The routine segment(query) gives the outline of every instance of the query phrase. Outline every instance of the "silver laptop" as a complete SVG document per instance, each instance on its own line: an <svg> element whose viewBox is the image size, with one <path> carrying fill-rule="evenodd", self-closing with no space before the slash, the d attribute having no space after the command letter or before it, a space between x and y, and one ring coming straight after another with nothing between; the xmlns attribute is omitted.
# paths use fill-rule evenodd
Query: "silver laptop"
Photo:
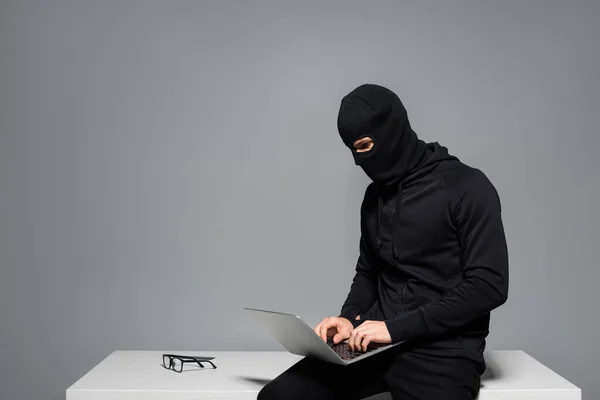
<svg viewBox="0 0 600 400"><path fill-rule="evenodd" d="M299 317L295 315L259 309L244 308L250 315L267 329L276 340L287 350L291 353L298 355L316 358L329 362L342 365L348 365L362 360L391 348L400 344L401 342L385 345L370 345L366 352L358 351L351 351L348 344L344 342L334 345L331 339L326 342L321 339L308 324Z"/></svg>

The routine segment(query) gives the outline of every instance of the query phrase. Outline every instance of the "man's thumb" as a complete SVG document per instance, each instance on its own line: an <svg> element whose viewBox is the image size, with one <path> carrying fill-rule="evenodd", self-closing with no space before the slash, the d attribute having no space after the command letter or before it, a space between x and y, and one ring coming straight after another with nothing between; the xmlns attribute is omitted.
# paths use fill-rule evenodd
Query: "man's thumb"
<svg viewBox="0 0 600 400"><path fill-rule="evenodd" d="M343 340L345 339L343 335L341 333L337 333L333 338L334 345L339 343Z"/></svg>

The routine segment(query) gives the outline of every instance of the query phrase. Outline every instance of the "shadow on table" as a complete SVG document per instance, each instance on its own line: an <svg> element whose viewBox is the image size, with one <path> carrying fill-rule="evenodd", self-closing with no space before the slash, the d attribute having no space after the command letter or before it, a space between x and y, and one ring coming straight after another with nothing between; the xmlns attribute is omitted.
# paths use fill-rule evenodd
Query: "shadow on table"
<svg viewBox="0 0 600 400"><path fill-rule="evenodd" d="M251 383L261 388L270 382L270 379L258 378L247 376L238 376L237 379L242 380L246 382Z"/></svg>
<svg viewBox="0 0 600 400"><path fill-rule="evenodd" d="M485 387L486 381L490 381L495 380L500 378L500 376L498 370L492 366L488 365L486 370L481 377L481 382L480 387L483 388Z"/></svg>

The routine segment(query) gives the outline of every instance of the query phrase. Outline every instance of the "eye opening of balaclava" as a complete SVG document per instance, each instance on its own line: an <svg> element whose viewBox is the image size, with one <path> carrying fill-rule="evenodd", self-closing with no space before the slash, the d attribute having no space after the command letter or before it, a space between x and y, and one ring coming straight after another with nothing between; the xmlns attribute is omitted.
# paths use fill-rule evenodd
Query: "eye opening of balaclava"
<svg viewBox="0 0 600 400"><path fill-rule="evenodd" d="M373 181L381 183L391 183L402 179L414 165L415 152L420 142L410 125L405 107L395 93L388 89L378 85L366 84L356 88L342 99L337 122L339 134L346 146L350 148L356 164L360 166ZM354 148L354 144L357 140L368 136L374 141L371 149L367 151L358 151Z"/></svg>
<svg viewBox="0 0 600 400"><path fill-rule="evenodd" d="M366 135L360 137L355 140L352 146L351 150L357 153L362 153L366 152L371 151L374 145L374 138L371 136Z"/></svg>

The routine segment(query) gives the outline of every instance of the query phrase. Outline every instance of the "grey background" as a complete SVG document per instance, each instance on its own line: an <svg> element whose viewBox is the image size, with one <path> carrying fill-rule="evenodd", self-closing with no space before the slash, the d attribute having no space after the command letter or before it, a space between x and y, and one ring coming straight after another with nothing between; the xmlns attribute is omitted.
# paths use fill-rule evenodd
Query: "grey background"
<svg viewBox="0 0 600 400"><path fill-rule="evenodd" d="M348 290L357 254L360 203L367 180L337 136L335 120L340 97L363 82L388 85L404 99L414 127L424 140L440 141L465 162L482 169L495 184L502 198L511 262L510 301L493 315L490 349L523 349L579 386L588 400L600 398L596 360L600 357L597 294L600 277L597 250L600 234L598 149L600 1L302 2L260 1L1 1L0 11L0 399L62 399L65 389L115 349L278 350L279 346L240 310L245 306L263 307L298 313L312 323L337 312Z"/></svg>

